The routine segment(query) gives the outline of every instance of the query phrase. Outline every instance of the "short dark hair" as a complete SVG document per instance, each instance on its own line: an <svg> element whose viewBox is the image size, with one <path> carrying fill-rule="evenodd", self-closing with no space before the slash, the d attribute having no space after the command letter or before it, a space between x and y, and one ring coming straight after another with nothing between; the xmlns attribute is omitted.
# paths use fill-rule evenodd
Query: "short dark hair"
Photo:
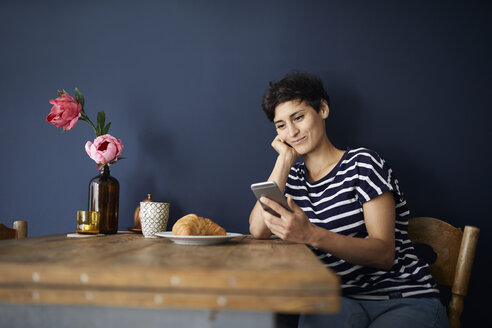
<svg viewBox="0 0 492 328"><path fill-rule="evenodd" d="M317 76L307 73L294 71L294 72L288 74L276 82L274 81L270 82L269 88L263 98L262 105L264 111L268 119L273 122L275 114L275 108L280 104L289 101L295 100L304 101L319 113L321 106L321 100L325 100L329 107L329 97L323 86L322 81Z"/></svg>

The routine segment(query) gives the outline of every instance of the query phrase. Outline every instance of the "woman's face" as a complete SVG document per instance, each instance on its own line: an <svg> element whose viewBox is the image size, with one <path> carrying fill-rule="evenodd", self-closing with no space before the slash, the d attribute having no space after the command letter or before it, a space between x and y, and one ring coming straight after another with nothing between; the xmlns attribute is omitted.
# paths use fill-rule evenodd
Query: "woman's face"
<svg viewBox="0 0 492 328"><path fill-rule="evenodd" d="M281 139L293 147L300 155L304 155L316 149L316 148L326 136L325 124L324 120L328 117L329 109L326 102L322 101L320 110L318 113L310 106L303 101L293 100L278 105L275 109L274 123L278 134Z"/></svg>

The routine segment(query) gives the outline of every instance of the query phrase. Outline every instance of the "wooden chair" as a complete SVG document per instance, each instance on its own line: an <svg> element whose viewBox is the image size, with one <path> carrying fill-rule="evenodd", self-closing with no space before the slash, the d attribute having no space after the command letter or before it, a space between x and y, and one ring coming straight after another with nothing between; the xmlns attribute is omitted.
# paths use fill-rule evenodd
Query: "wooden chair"
<svg viewBox="0 0 492 328"><path fill-rule="evenodd" d="M431 272L433 277L438 284L451 287L451 297L448 308L448 315L449 323L451 328L456 328L460 327L460 319L464 305L464 297L466 296L479 233L479 228L472 226L465 226L464 231L438 219L425 217L419 217L410 219L408 229L409 236L413 244L417 245L422 244L429 245L436 254L437 258L434 263L429 263Z"/></svg>
<svg viewBox="0 0 492 328"><path fill-rule="evenodd" d="M13 225L13 229L9 228L4 225L0 223L0 240L9 239L15 239L26 238L27 236L27 221L23 221L19 220L21 221L14 221Z"/></svg>

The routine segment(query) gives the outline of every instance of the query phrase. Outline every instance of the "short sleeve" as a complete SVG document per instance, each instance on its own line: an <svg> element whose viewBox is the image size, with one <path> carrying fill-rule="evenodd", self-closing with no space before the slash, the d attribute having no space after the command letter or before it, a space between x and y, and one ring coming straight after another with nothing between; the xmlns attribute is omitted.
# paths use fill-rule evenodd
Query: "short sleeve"
<svg viewBox="0 0 492 328"><path fill-rule="evenodd" d="M366 149L358 154L356 165L357 165L358 178L357 182L356 191L361 204L371 200L387 191L395 191L396 185L392 176L392 171L386 163L376 152Z"/></svg>

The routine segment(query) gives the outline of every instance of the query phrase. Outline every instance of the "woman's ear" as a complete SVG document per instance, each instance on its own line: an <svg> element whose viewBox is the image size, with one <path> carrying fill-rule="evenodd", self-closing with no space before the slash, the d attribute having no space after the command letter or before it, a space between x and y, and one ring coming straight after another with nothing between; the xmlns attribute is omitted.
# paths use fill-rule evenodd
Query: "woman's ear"
<svg viewBox="0 0 492 328"><path fill-rule="evenodd" d="M319 113L323 119L326 119L329 115L329 107L326 101L327 100L322 99L320 102L320 109Z"/></svg>

